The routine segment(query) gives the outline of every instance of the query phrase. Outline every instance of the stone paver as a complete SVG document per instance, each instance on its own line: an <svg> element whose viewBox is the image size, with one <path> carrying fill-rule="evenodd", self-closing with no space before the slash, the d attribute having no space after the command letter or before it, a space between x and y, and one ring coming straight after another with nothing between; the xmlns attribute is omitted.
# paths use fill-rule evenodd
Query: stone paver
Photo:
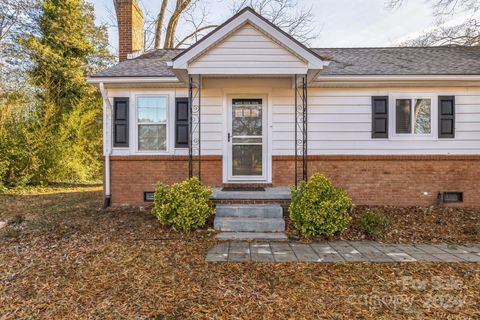
<svg viewBox="0 0 480 320"><path fill-rule="evenodd" d="M447 253L438 253L432 255L440 260L438 261L445 262L462 262L462 259L459 258L454 255Z"/></svg>
<svg viewBox="0 0 480 320"><path fill-rule="evenodd" d="M288 243L271 243L270 245L271 247L275 262L297 262L298 260L293 251Z"/></svg>
<svg viewBox="0 0 480 320"><path fill-rule="evenodd" d="M206 257L206 262L275 262L279 263L290 262L340 263L366 262L371 263L394 263L429 262L456 263L461 262L480 263L480 245L466 246L458 246L443 244L436 245L424 244L409 245L405 244L386 244L370 241L340 241L308 244L302 243L274 242L236 242L220 243L209 250Z"/></svg>
<svg viewBox="0 0 480 320"><path fill-rule="evenodd" d="M292 244L290 245L294 252L298 260L302 262L319 262L320 258L319 257L313 249L307 244Z"/></svg>

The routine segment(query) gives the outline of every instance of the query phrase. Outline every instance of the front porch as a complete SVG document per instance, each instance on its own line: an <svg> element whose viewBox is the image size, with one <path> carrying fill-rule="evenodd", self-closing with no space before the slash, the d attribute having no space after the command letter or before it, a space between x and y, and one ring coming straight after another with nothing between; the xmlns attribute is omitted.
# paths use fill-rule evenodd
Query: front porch
<svg viewBox="0 0 480 320"><path fill-rule="evenodd" d="M299 181L307 179L308 139L307 135L308 89L309 84L329 62L250 9L245 9L224 23L200 41L175 57L171 63L172 70L178 79L188 85L188 139L189 177L196 176L202 180L202 166L203 144L208 142L202 138L206 132L202 129L204 112L209 105L203 101L206 90L211 88L206 82L215 82L223 101L222 137L220 143L222 147L221 153L224 159L222 183L272 183L272 157L279 152L293 157L294 177L288 184L297 185ZM288 143L291 147L282 151L282 146L273 146L273 133L272 106L273 92L279 89L283 90L278 97L290 97L288 119L284 124L289 126L288 133L274 143L281 144ZM269 83L281 82L282 86L270 85ZM232 79L242 83L230 85Z"/></svg>
<svg viewBox="0 0 480 320"><path fill-rule="evenodd" d="M227 77L223 75L188 75L188 177L197 177L201 180L206 177L203 161L209 154L204 152L204 145L210 142L209 127L212 115L210 102L212 97L204 97L206 92L216 91L215 98L222 99L221 110L217 115L216 121L223 128L215 133L222 136L216 136L222 155L222 175L221 180L223 186L231 185L244 186L258 185L267 187L276 186L297 186L300 181L308 179L308 74L282 75L276 78L255 75L247 77L239 75ZM284 169L287 159L293 164L286 174ZM278 104L278 99L289 99ZM281 171L277 165L281 162ZM282 181L279 185L273 181Z"/></svg>

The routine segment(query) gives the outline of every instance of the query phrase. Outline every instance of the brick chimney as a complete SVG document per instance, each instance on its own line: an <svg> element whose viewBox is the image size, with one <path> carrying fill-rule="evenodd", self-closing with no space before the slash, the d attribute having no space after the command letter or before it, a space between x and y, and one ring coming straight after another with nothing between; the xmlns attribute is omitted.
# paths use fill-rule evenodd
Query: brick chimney
<svg viewBox="0 0 480 320"><path fill-rule="evenodd" d="M114 0L114 2L117 18L119 37L119 61L121 62L127 59L127 55L137 51L141 51L143 48L143 13L136 0Z"/></svg>

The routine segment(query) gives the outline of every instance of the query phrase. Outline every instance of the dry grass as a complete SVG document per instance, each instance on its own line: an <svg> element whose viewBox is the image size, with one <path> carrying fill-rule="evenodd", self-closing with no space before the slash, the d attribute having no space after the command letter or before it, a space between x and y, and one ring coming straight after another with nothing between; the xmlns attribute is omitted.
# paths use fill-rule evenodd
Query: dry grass
<svg viewBox="0 0 480 320"><path fill-rule="evenodd" d="M0 242L0 319L280 319L307 319L318 318L333 319L476 318L480 317L480 264L338 264L334 265L306 264L216 264L203 262L206 252L215 242L207 231L181 235L162 228L148 212L130 208L101 211L100 190L86 191L0 196L0 219L12 221L7 230L18 230L16 235L6 235L2 228Z"/></svg>

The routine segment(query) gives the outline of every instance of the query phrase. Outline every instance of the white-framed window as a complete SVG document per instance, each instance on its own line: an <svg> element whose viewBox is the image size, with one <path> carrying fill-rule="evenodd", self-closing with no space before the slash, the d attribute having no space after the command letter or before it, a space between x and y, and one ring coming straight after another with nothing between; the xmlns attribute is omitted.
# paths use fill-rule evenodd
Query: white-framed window
<svg viewBox="0 0 480 320"><path fill-rule="evenodd" d="M433 139L436 135L438 122L437 115L437 98L431 95L400 95L390 97L390 112L391 116L390 127L390 136L394 139L399 139L403 138L408 139Z"/></svg>
<svg viewBox="0 0 480 320"><path fill-rule="evenodd" d="M156 95L154 96L137 96L136 100L137 132L137 148L139 152L152 151L167 151L168 121L168 97L163 95Z"/></svg>

